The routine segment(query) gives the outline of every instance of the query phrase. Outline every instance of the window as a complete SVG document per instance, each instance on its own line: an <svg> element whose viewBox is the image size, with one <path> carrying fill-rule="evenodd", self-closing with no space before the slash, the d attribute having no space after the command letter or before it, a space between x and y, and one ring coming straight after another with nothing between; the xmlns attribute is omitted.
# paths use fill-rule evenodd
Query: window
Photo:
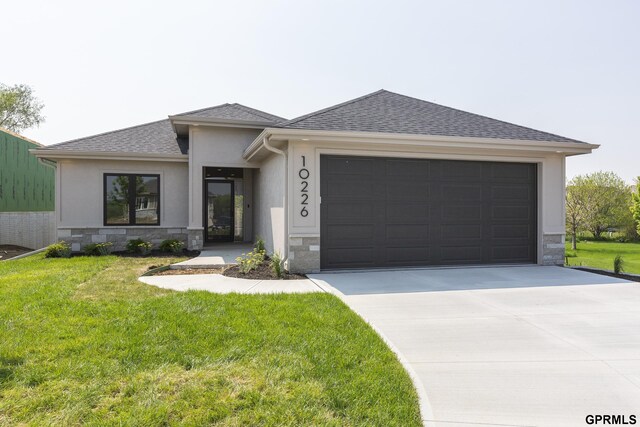
<svg viewBox="0 0 640 427"><path fill-rule="evenodd" d="M104 174L104 225L160 225L159 196L159 175L115 174Z"/></svg>

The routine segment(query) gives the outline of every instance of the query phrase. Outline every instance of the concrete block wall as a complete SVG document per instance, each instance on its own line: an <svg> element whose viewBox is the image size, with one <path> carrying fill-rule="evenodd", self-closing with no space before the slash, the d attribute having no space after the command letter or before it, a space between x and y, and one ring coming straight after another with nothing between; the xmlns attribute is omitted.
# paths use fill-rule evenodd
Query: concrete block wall
<svg viewBox="0 0 640 427"><path fill-rule="evenodd" d="M33 249L39 249L47 246L56 241L55 222L55 212L51 211L40 211L36 212L0 212L0 244L5 245L15 245Z"/></svg>

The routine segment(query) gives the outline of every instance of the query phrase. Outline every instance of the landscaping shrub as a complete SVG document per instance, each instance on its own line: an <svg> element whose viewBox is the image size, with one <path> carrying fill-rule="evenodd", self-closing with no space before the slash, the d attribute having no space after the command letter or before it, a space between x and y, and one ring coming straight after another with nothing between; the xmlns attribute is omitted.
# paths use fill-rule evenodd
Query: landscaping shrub
<svg viewBox="0 0 640 427"><path fill-rule="evenodd" d="M614 259L613 268L615 273L618 274L622 272L624 272L624 261L622 256L621 255L617 255Z"/></svg>
<svg viewBox="0 0 640 427"><path fill-rule="evenodd" d="M254 250L258 252L262 252L266 253L265 245L265 241L260 237L258 237L256 241L254 246Z"/></svg>
<svg viewBox="0 0 640 427"><path fill-rule="evenodd" d="M94 243L86 245L83 250L86 255L94 256L98 256L107 255L110 253L112 244L111 242L105 242L103 243Z"/></svg>
<svg viewBox="0 0 640 427"><path fill-rule="evenodd" d="M159 247L161 251L166 252L174 253L178 253L182 251L184 244L182 241L175 239L167 239L163 241L162 241Z"/></svg>
<svg viewBox="0 0 640 427"><path fill-rule="evenodd" d="M152 242L146 242L141 239L132 239L127 242L126 248L128 252L133 253L145 255L150 253L152 248Z"/></svg>
<svg viewBox="0 0 640 427"><path fill-rule="evenodd" d="M281 256L278 252L275 252L270 258L270 266L275 276L282 279L284 275L284 269Z"/></svg>
<svg viewBox="0 0 640 427"><path fill-rule="evenodd" d="M266 252L262 251L255 250L236 258L240 272L245 274L255 269L261 265L264 261Z"/></svg>
<svg viewBox="0 0 640 427"><path fill-rule="evenodd" d="M71 248L69 244L64 241L60 241L60 242L52 244L47 247L45 251L45 258L66 258L70 257L71 253Z"/></svg>

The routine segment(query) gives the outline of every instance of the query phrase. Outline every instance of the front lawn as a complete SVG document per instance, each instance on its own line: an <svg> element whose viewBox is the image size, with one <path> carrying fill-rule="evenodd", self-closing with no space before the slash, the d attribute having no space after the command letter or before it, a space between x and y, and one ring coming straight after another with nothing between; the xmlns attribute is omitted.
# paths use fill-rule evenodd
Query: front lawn
<svg viewBox="0 0 640 427"><path fill-rule="evenodd" d="M577 243L577 251L572 251L570 241L566 245L566 255L570 266L577 266L581 265L604 269L613 270L613 260L617 255L621 255L624 260L624 271L630 273L640 274L640 243L623 243L608 241L598 241L584 240Z"/></svg>
<svg viewBox="0 0 640 427"><path fill-rule="evenodd" d="M395 357L374 332L336 297L326 294L276 295L216 295L204 292L176 293L141 284L136 278L150 266L169 263L167 258L76 257L69 259L45 259L38 255L19 260L0 263L0 425L210 425L355 425L404 426L421 425L417 398L410 379Z"/></svg>

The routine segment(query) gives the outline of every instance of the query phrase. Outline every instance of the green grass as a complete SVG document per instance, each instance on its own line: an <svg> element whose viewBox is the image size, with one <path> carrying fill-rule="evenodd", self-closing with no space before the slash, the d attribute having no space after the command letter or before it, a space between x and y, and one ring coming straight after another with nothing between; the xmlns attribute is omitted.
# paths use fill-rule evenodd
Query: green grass
<svg viewBox="0 0 640 427"><path fill-rule="evenodd" d="M622 256L624 260L624 271L630 273L640 274L640 243L623 243L607 241L599 241L585 240L577 242L577 251L572 250L569 238L566 247L569 265L580 265L612 270L614 259L618 254Z"/></svg>
<svg viewBox="0 0 640 427"><path fill-rule="evenodd" d="M118 425L145 426L178 425L266 426L275 425L354 425L405 426L420 425L417 397L409 378L393 354L367 325L336 297L326 294L274 295L218 295L202 292L176 293L138 283L137 277L150 266L169 263L168 259L101 257L79 257L68 259L45 259L38 255L19 260L0 263L0 425Z"/></svg>

